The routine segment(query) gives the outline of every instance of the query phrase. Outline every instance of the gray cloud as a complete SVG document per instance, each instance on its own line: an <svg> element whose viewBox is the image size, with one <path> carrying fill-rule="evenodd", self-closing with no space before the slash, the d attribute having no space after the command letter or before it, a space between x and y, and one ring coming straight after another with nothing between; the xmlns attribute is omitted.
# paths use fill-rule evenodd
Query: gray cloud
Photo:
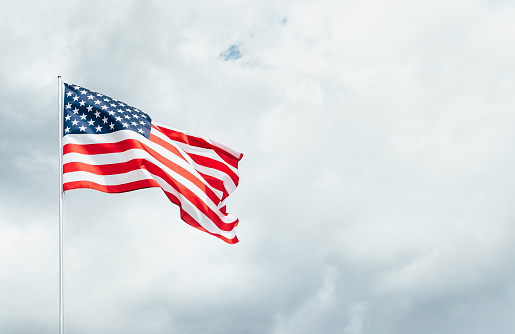
<svg viewBox="0 0 515 334"><path fill-rule="evenodd" d="M475 333L512 331L515 293L513 208L514 186L511 175L515 163L512 107L514 103L512 17L515 9L508 1L456 1L411 2L333 2L266 2L171 4L135 1L56 3L25 1L0 5L0 37L5 52L0 53L0 154L0 333L53 332L57 329L57 73L66 80L112 96L146 111L155 121L216 139L242 150L241 185L228 201L228 210L240 217L239 244L229 246L182 223L175 207L156 188L114 195L79 189L65 194L66 318L68 331L80 333L316 333ZM238 44L242 58L226 62L219 52Z"/></svg>

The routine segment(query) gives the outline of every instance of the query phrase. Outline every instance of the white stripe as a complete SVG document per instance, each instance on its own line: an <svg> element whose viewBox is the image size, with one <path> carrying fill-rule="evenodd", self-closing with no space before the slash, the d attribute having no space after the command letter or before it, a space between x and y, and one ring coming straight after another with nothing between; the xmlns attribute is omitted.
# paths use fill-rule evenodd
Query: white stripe
<svg viewBox="0 0 515 334"><path fill-rule="evenodd" d="M63 137L63 146L67 144L73 144L82 145L104 143L115 143L127 139L133 139L140 140L145 137L131 130L121 130L112 133L102 134L68 134Z"/></svg>
<svg viewBox="0 0 515 334"><path fill-rule="evenodd" d="M116 186L126 184L132 182L149 179L153 179L152 174L145 169L139 169L124 173L112 175L99 175L84 171L80 171L68 172L63 175L64 183L79 181L88 181L96 183L101 185L108 186Z"/></svg>

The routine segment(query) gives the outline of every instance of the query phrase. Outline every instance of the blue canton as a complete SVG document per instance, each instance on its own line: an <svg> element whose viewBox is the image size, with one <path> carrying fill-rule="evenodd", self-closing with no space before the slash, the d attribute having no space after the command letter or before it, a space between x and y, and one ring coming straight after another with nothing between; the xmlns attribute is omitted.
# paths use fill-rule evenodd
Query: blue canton
<svg viewBox="0 0 515 334"><path fill-rule="evenodd" d="M99 93L84 88L79 86L64 83L65 88L64 105L64 117L63 136L70 134L103 134L110 133L121 130L131 130L149 138L151 127L151 118L145 113L138 109Z"/></svg>

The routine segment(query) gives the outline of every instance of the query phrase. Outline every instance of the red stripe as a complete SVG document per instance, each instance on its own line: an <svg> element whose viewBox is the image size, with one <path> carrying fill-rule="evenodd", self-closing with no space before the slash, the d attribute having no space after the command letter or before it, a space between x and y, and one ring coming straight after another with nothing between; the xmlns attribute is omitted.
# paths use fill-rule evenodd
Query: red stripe
<svg viewBox="0 0 515 334"><path fill-rule="evenodd" d="M143 145L140 141L133 139L126 139L119 142L109 143L82 144L76 144L70 143L63 145L63 155L74 152L74 153L78 153L90 155L101 154L117 153L124 152L131 149L143 149Z"/></svg>
<svg viewBox="0 0 515 334"><path fill-rule="evenodd" d="M133 170L142 169L146 169L152 174L160 177L168 184L190 201L197 209L205 215L220 229L226 231L231 231L234 227L238 225L238 219L231 223L227 223L221 220L215 212L201 199L192 191L187 187L183 185L168 174L159 167L147 160L141 159L135 159L127 162L108 165L93 165L77 162L72 162L68 163L63 166L64 173L67 173L75 171L84 171L93 173L99 175L111 175L122 174ZM207 191L212 191L208 188L204 184L201 189L207 196ZM218 202L214 205L216 205L220 202L217 198Z"/></svg>
<svg viewBox="0 0 515 334"><path fill-rule="evenodd" d="M152 125L153 128L160 131L172 140L180 142L186 144L190 146L194 146L213 150L225 161L233 167L238 168L238 163L244 155L242 154L238 157L236 157L219 147L212 144L201 138L184 134L186 133L176 131L162 127L158 127Z"/></svg>
<svg viewBox="0 0 515 334"><path fill-rule="evenodd" d="M63 184L63 191L67 191L67 190L84 188L97 190L106 193L119 193L133 191L135 190L153 187L161 187L155 180L146 179L119 185L103 185L89 181L77 181L67 182Z"/></svg>

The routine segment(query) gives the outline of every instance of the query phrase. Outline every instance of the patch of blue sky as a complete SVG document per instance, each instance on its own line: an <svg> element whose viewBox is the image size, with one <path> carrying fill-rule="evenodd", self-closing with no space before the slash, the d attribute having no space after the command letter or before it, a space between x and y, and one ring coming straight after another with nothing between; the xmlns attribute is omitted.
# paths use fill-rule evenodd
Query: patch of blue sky
<svg viewBox="0 0 515 334"><path fill-rule="evenodd" d="M242 57L242 55L239 49L238 45L231 45L226 51L220 54L220 57L224 58L225 61L234 60L238 59Z"/></svg>

